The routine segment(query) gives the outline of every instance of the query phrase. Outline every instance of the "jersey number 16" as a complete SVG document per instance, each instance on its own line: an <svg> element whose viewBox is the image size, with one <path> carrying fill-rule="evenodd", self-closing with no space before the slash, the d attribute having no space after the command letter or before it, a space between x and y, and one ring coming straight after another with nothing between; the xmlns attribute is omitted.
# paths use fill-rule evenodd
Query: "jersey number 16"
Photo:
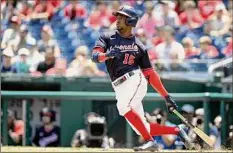
<svg viewBox="0 0 233 153"><path fill-rule="evenodd" d="M124 64L133 65L134 63L135 56L131 55L130 56L127 52L125 55L125 57L123 63Z"/></svg>

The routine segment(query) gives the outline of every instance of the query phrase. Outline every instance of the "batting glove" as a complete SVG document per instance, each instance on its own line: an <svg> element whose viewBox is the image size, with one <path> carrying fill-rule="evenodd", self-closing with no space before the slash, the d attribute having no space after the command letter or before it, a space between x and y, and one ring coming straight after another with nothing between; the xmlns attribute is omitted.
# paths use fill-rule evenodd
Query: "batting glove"
<svg viewBox="0 0 233 153"><path fill-rule="evenodd" d="M106 57L111 58L119 58L120 56L120 50L117 48L115 47L106 53Z"/></svg>
<svg viewBox="0 0 233 153"><path fill-rule="evenodd" d="M177 104L176 103L172 98L170 95L164 97L165 99L165 101L168 111L170 114L173 113L173 110L178 108Z"/></svg>

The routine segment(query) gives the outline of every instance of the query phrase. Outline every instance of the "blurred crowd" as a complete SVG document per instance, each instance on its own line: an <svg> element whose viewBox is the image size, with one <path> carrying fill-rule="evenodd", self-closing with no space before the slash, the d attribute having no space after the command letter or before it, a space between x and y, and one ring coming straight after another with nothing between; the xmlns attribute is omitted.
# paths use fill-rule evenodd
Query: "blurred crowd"
<svg viewBox="0 0 233 153"><path fill-rule="evenodd" d="M158 70L163 71L207 71L208 64L220 59L225 58L232 57L232 42L233 22L232 18L233 10L232 0L197 1L191 0L187 1L181 0L166 1L162 0L158 1L127 0L111 1L96 0L92 1L70 0L65 1L63 0L37 0L33 1L21 0L1 0L1 47L2 59L1 72L8 73L29 74L33 76L38 76L47 75L51 76L58 75L70 77L77 76L106 76L106 68L104 64L94 64L90 59L90 53L100 32L115 29L115 19L111 12L118 9L120 5L130 5L137 9L140 19L133 33L144 43L148 50L151 61L157 65Z"/></svg>

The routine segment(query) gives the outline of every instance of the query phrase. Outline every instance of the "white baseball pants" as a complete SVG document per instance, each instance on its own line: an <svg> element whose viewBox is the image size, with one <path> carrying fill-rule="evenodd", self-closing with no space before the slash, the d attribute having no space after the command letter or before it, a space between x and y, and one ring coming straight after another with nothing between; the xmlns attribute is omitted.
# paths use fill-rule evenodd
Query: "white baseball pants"
<svg viewBox="0 0 233 153"><path fill-rule="evenodd" d="M115 92L117 103L117 108L119 112L120 115L123 116L132 109L139 115L144 124L148 131L149 133L150 131L150 125L146 120L145 116L144 115L144 111L142 103L142 101L147 92L147 81L141 71L142 70L134 70L135 74L129 78L121 84L117 86L112 85ZM139 136L140 134L132 124L127 120L130 125Z"/></svg>

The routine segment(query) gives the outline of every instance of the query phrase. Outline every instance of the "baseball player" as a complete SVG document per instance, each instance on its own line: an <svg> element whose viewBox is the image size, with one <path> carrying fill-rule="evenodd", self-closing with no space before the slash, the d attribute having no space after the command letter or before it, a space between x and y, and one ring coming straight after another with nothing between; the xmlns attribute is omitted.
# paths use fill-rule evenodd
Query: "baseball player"
<svg viewBox="0 0 233 153"><path fill-rule="evenodd" d="M32 141L32 145L34 146L47 147L56 147L60 145L60 127L59 127L53 124L56 119L56 112L53 110L47 107L46 107L42 109L40 113L40 120L42 121L42 125L41 125L38 127L36 129L35 135Z"/></svg>
<svg viewBox="0 0 233 153"><path fill-rule="evenodd" d="M147 92L147 83L149 83L165 100L169 113L171 113L173 109L177 109L176 103L168 93L164 87L157 72L153 69L149 59L147 51L144 45L132 33L132 28L135 27L139 18L135 9L129 6L122 6L119 10L112 13L117 19L116 26L118 30L109 32L102 33L97 41L92 54L92 60L97 63L101 62L105 62L111 79L113 88L115 92L117 101L117 107L119 114L125 118L137 134L142 136L147 142L145 145L135 148L135 150L147 150L158 147L153 137L158 135L169 134L179 135L185 140L189 142L191 141L183 130L179 126L175 127L169 127L156 124L149 124L144 116L144 111L142 101Z"/></svg>

